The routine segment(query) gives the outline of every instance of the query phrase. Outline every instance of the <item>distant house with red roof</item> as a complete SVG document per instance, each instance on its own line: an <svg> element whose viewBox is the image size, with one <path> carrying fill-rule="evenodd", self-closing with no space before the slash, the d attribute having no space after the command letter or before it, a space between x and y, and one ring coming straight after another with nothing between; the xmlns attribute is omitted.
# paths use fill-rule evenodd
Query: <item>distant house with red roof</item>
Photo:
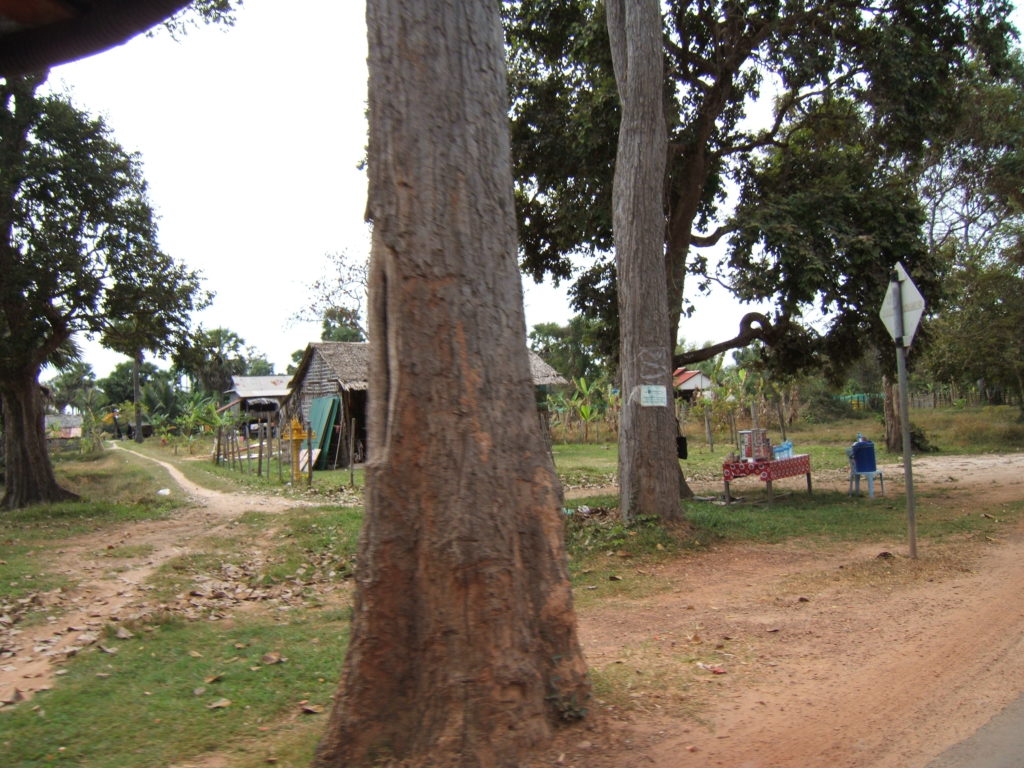
<svg viewBox="0 0 1024 768"><path fill-rule="evenodd" d="M699 371L680 367L673 372L673 387L684 400L691 401L699 392L710 391L715 384L710 377Z"/></svg>

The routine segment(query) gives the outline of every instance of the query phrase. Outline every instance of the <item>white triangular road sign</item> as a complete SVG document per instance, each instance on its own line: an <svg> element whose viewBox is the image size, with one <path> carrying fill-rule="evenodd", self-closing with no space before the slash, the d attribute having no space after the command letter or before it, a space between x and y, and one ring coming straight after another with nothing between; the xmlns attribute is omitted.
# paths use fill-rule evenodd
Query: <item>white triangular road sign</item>
<svg viewBox="0 0 1024 768"><path fill-rule="evenodd" d="M902 304L903 345L909 347L911 343L924 312L925 304L924 298L901 263L896 263L895 270L899 278L899 283L890 282L879 314L883 323L893 338L898 341L896 329L896 286L900 285L900 296Z"/></svg>

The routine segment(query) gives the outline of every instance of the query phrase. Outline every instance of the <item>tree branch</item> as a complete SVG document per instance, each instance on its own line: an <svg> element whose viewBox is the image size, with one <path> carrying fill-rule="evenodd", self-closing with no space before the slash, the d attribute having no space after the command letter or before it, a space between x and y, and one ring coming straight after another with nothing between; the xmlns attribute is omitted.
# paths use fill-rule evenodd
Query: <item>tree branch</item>
<svg viewBox="0 0 1024 768"><path fill-rule="evenodd" d="M765 315L755 312L744 315L740 322L740 327L738 335L730 339L711 346L674 355L672 367L676 368L708 360L725 351L745 347L755 341L760 340L770 345L783 335L786 323L781 323L773 326Z"/></svg>
<svg viewBox="0 0 1024 768"><path fill-rule="evenodd" d="M736 230L736 226L727 225L723 225L709 235L699 235L691 232L690 239L691 245L698 247L710 247L715 245L726 235Z"/></svg>

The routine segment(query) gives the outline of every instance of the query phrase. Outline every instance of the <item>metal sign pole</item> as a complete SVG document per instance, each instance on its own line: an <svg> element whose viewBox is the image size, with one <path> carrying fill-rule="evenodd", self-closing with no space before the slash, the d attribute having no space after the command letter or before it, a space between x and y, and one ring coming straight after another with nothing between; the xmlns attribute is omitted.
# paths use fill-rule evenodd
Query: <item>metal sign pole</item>
<svg viewBox="0 0 1024 768"><path fill-rule="evenodd" d="M902 288L899 274L894 270L891 278L894 288L892 292L894 304L894 338L896 345L896 351L904 468L908 526L909 554L912 559L917 559L916 511L913 485L909 412L909 403L908 380L906 360L906 347L904 343L904 330Z"/></svg>

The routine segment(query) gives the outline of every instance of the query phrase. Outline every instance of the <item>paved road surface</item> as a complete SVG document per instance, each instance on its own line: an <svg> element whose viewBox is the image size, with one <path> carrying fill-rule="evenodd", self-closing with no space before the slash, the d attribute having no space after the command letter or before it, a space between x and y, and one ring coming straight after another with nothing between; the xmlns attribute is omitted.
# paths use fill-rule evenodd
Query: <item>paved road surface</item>
<svg viewBox="0 0 1024 768"><path fill-rule="evenodd" d="M929 768L1024 768L1024 695L1022 695L969 738L949 749L927 767Z"/></svg>

